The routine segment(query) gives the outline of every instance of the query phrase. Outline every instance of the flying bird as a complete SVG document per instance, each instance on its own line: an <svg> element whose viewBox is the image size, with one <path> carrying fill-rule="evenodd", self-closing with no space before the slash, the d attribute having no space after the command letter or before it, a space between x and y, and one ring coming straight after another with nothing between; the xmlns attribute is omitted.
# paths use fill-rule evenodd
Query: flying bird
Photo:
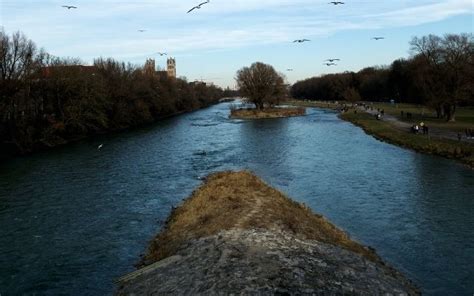
<svg viewBox="0 0 474 296"><path fill-rule="evenodd" d="M141 33L146 32L146 30L142 29L138 30L137 31Z"/></svg>
<svg viewBox="0 0 474 296"><path fill-rule="evenodd" d="M337 58L334 58L330 59L325 60L331 63L333 63L335 61L339 61L341 60Z"/></svg>
<svg viewBox="0 0 474 296"><path fill-rule="evenodd" d="M311 40L305 39L297 39L292 42L294 43L299 43L308 42Z"/></svg>
<svg viewBox="0 0 474 296"><path fill-rule="evenodd" d="M286 69L286 71L290 71L289 72L294 70L292 69Z"/></svg>
<svg viewBox="0 0 474 296"><path fill-rule="evenodd" d="M334 66L337 64L333 63L323 63L323 65L325 65L329 67L330 66Z"/></svg>
<svg viewBox="0 0 474 296"><path fill-rule="evenodd" d="M345 2L337 1L332 1L327 4L330 4L336 5L345 4Z"/></svg>
<svg viewBox="0 0 474 296"><path fill-rule="evenodd" d="M157 52L158 55L163 56L168 54L165 52Z"/></svg>
<svg viewBox="0 0 474 296"><path fill-rule="evenodd" d="M210 0L205 1L207 2L203 2L198 5L193 7L189 10L186 12L189 13L196 9L201 9L202 6L206 4L210 3Z"/></svg>
<svg viewBox="0 0 474 296"><path fill-rule="evenodd" d="M97 150L101 151L100 150L102 149L103 145L104 144L100 144L97 148Z"/></svg>
<svg viewBox="0 0 474 296"><path fill-rule="evenodd" d="M64 5L61 7L66 8L69 10L72 9L77 9L77 7L76 6Z"/></svg>
<svg viewBox="0 0 474 296"><path fill-rule="evenodd" d="M380 40L385 39L385 37L373 37L372 39L377 41Z"/></svg>

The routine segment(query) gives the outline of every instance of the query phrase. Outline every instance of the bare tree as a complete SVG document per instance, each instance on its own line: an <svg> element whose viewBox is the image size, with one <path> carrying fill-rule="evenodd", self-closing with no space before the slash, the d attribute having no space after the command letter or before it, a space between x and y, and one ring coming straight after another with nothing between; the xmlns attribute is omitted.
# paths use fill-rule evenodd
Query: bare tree
<svg viewBox="0 0 474 296"><path fill-rule="evenodd" d="M0 35L0 103L1 107L5 109L3 113L6 117L10 118L14 117L19 109L25 112L25 106L19 106L23 103L15 95L22 89L24 94L23 97L25 98L29 96L30 85L34 74L38 72L43 63L49 56L42 50L38 50L34 42L28 39L24 34L17 32L9 36L2 29Z"/></svg>
<svg viewBox="0 0 474 296"><path fill-rule="evenodd" d="M257 109L263 109L266 104L269 105L273 104L285 94L284 78L276 72L274 68L270 65L259 62L256 62L249 67L245 67L239 70L237 73L236 81L241 95L245 97L247 100L255 105Z"/></svg>
<svg viewBox="0 0 474 296"><path fill-rule="evenodd" d="M350 87L345 90L343 94L344 99L349 102L354 103L361 101L361 97L357 89L353 87Z"/></svg>
<svg viewBox="0 0 474 296"><path fill-rule="evenodd" d="M447 121L455 121L455 116L456 106L461 102L472 98L472 82L474 69L473 64L474 46L472 34L448 34L442 38L434 35L430 35L419 38L415 36L410 43L412 52L416 55L414 60L419 64L417 79L420 85L428 99L427 103L432 105L437 109L438 113L445 114Z"/></svg>
<svg viewBox="0 0 474 296"><path fill-rule="evenodd" d="M18 80L23 78L32 72L35 61L35 56L37 52L37 48L33 41L27 39L25 35L19 32L14 33L10 38L3 30L0 33L0 80Z"/></svg>

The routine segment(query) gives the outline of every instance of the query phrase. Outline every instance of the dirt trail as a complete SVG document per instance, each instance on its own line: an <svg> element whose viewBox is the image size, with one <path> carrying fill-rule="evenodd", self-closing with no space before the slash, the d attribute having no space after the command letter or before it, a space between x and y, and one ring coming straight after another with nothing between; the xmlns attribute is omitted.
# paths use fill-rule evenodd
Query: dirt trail
<svg viewBox="0 0 474 296"><path fill-rule="evenodd" d="M254 218L257 213L261 212L261 209L263 204L261 196L260 196L257 194L255 199L253 201L255 202L251 210L245 215L240 218L235 225L235 228L243 228L245 224L249 222L252 218Z"/></svg>

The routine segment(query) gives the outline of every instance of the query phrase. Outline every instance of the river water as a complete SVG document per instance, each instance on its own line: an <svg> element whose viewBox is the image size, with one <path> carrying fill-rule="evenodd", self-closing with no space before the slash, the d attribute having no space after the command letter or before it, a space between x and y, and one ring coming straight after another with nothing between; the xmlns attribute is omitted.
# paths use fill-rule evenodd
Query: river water
<svg viewBox="0 0 474 296"><path fill-rule="evenodd" d="M146 248L148 242L161 228L172 207L177 205L201 183L198 178L215 171L245 169L253 171L268 183L327 217L357 240L376 249L385 260L406 274L429 295L472 295L474 291L474 172L452 161L420 154L377 141L349 123L340 120L333 111L309 109L306 117L252 121L228 120L229 104L225 103L207 109L165 120L153 126L131 132L109 135L26 157L14 159L0 165L0 292L1 296L24 294L108 295L114 292L114 279L130 271ZM101 143L105 144L100 152L95 148Z"/></svg>

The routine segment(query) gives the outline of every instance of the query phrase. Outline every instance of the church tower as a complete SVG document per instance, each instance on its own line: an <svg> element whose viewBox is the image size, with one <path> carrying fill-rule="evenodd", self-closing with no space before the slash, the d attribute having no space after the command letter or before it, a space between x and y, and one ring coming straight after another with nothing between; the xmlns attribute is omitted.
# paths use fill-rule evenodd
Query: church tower
<svg viewBox="0 0 474 296"><path fill-rule="evenodd" d="M147 59L144 68L144 73L147 75L151 75L149 76L155 75L155 60L153 59Z"/></svg>
<svg viewBox="0 0 474 296"><path fill-rule="evenodd" d="M147 59L145 63L145 67L143 69L145 73L145 74L150 75L154 75L155 73L155 60L153 59Z"/></svg>
<svg viewBox="0 0 474 296"><path fill-rule="evenodd" d="M176 62L174 58L168 58L167 63L167 71L168 77L176 78Z"/></svg>

